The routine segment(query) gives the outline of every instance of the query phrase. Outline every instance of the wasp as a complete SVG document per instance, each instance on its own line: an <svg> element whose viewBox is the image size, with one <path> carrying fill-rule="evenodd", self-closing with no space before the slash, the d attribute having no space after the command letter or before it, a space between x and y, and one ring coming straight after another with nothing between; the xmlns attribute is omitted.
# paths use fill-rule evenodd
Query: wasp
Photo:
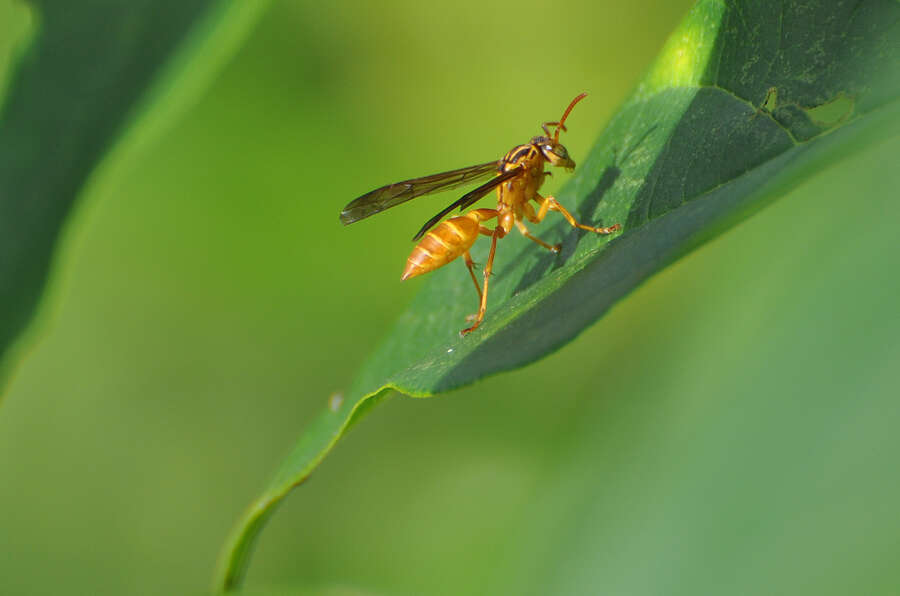
<svg viewBox="0 0 900 596"><path fill-rule="evenodd" d="M461 186L494 175L491 179L469 192L427 221L413 238L417 242L408 259L400 280L404 280L432 271L462 256L479 297L479 309L472 325L459 332L464 336L479 327L485 316L489 283L498 240L502 239L515 227L528 239L556 254L561 250L561 244L552 245L531 234L524 221L539 224L551 210L560 213L572 227L605 235L621 230L619 223L608 227L594 227L580 223L552 196L542 196L537 192L550 172L545 170L545 164L574 171L575 163L559 140L560 131L566 131L565 121L576 104L587 95L583 93L573 99L559 121L542 123L543 135L533 137L530 142L514 147L500 160L391 184L371 191L350 202L339 215L343 224L350 224L420 196ZM483 272L483 289L475 273L475 264L469 251L480 235L491 237L491 246ZM441 221L458 207L461 213L496 188L498 201L495 209L481 208ZM497 220L493 228L486 226L491 220Z"/></svg>

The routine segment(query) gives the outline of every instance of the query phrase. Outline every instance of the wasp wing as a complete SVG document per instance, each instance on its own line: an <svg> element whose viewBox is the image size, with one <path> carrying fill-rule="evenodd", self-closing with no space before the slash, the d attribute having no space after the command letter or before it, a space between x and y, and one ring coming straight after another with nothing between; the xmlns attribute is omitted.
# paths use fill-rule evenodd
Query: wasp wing
<svg viewBox="0 0 900 596"><path fill-rule="evenodd" d="M483 178L497 171L498 162L494 161L455 170L391 184L374 190L359 197L348 204L342 211L340 217L341 221L345 225L355 222L407 201L426 194L449 189Z"/></svg>
<svg viewBox="0 0 900 596"><path fill-rule="evenodd" d="M458 207L462 211L487 195L490 191L504 182L522 173L524 167L519 166L498 175L482 185L466 194L433 217L427 221L419 231L412 239L415 241L419 240L429 229L435 225L448 214Z"/></svg>

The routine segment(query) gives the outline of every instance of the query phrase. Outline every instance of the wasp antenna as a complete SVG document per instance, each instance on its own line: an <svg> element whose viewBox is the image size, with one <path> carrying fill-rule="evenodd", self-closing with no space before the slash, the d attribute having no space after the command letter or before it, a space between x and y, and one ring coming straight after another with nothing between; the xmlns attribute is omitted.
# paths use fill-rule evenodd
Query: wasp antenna
<svg viewBox="0 0 900 596"><path fill-rule="evenodd" d="M587 96L587 93L581 93L573 99L565 111L562 117L558 123L556 129L554 136L554 142L558 142L559 134L561 130L565 132L566 128L564 124L566 119L575 105Z"/></svg>

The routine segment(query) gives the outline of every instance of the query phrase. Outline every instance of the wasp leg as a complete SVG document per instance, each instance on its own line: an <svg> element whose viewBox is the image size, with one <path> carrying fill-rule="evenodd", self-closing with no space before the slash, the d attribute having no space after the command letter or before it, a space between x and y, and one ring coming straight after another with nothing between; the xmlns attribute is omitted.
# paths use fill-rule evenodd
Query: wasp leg
<svg viewBox="0 0 900 596"><path fill-rule="evenodd" d="M488 258L485 267L483 275L483 290L481 293L479 310L473 325L460 331L460 335L465 335L476 329L482 323L486 311L489 279L491 274L496 248L497 240L506 234L502 227L498 226L491 232L491 246Z"/></svg>
<svg viewBox="0 0 900 596"><path fill-rule="evenodd" d="M480 301L482 296L482 292L474 272L474 267L478 265L472 260L469 268L470 274L477 289ZM479 226L479 231L481 235L492 236L494 231L484 226ZM466 322L472 322L476 320L478 316L477 313L473 313L466 316L465 318ZM467 253L468 260L471 260L471 256ZM467 266L470 264L467 260Z"/></svg>
<svg viewBox="0 0 900 596"><path fill-rule="evenodd" d="M621 230L621 224L615 224L609 227L594 227L579 223L575 219L554 197L543 197L536 195L534 200L540 202L540 208L534 220L528 219L537 223L542 221L549 210L556 211L562 214L571 226L580 229L606 235Z"/></svg>
<svg viewBox="0 0 900 596"><path fill-rule="evenodd" d="M481 288L474 271L475 264L471 257L469 251L466 251L463 256L466 265L474 284L479 297L479 302L482 296L482 292Z"/></svg>
<svg viewBox="0 0 900 596"><path fill-rule="evenodd" d="M558 253L561 248L561 244L551 245L531 234L527 227L520 220L516 220L516 225L520 232L527 238L554 253ZM534 215L533 211L530 206L526 204L526 217L528 217L528 212L531 211L532 218Z"/></svg>

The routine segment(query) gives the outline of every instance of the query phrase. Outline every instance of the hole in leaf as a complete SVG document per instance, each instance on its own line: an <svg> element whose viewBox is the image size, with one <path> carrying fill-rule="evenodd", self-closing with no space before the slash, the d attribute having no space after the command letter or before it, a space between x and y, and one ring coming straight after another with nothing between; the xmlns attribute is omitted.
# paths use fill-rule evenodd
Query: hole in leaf
<svg viewBox="0 0 900 596"><path fill-rule="evenodd" d="M763 103L759 109L770 113L776 109L777 105L777 87L770 87L767 92L766 96Z"/></svg>

